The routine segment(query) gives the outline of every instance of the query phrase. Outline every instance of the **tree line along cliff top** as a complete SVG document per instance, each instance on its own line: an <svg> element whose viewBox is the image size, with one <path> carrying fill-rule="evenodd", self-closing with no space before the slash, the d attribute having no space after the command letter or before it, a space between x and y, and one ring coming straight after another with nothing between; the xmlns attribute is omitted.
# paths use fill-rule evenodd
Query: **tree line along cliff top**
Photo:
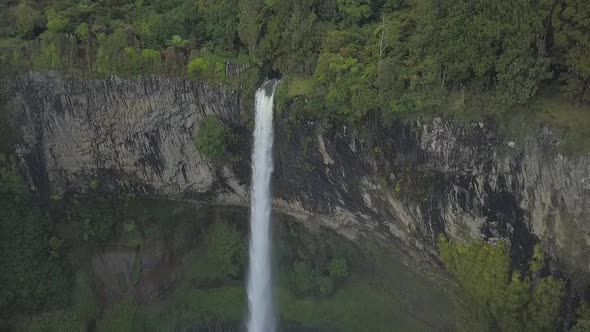
<svg viewBox="0 0 590 332"><path fill-rule="evenodd" d="M300 99L298 110L332 121L348 123L358 122L371 114L388 119L404 112L430 111L463 103L472 96L486 96L486 105L501 111L528 104L542 91L559 91L560 96L575 106L587 101L590 78L590 2L583 0L541 0L537 1L485 0L219 0L8 0L0 3L0 51L3 70L61 70L87 74L92 76L110 74L125 76L153 74L227 81L227 63L245 64L252 83L271 74L284 76L284 85L279 92L279 102Z"/></svg>

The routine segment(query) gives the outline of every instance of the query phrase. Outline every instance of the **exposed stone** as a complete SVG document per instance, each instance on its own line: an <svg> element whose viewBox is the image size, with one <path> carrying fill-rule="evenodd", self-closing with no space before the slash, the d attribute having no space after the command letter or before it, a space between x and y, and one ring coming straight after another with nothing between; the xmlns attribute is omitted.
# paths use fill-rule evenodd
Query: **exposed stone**
<svg viewBox="0 0 590 332"><path fill-rule="evenodd" d="M318 141L318 146L319 150L322 155L324 162L324 164L329 165L333 165L334 163L334 161L326 151L325 146L325 144L323 138L321 134L319 134L317 135Z"/></svg>
<svg viewBox="0 0 590 332"><path fill-rule="evenodd" d="M590 272L590 156L565 157L554 152L559 141L548 128L539 128L536 134L519 140L519 145L502 142L495 121L463 123L444 118L430 120L396 122L391 128L374 123L370 143L348 127L335 128L318 136L317 124L304 123L289 137L277 134L273 190L275 207L298 218L311 227L315 223L326 225L351 238L357 239L369 231L411 253L430 259L436 254L438 233L444 232L456 242L477 239L505 239L511 244L510 254L517 266L524 267L537 237L556 262ZM239 94L219 86L209 86L190 81L148 78L133 80L65 80L50 75L30 74L18 82L18 92L10 104L19 117L25 140L18 148L31 185L40 192L57 193L89 190L90 181L98 178L110 190L186 197L223 204L248 205L249 175L246 165L241 170L205 161L191 146L204 114L215 114L232 126L241 127L240 112L253 110L250 105L241 105ZM277 119L276 132L280 133L288 127L285 119ZM305 144L315 136L318 144Z"/></svg>
<svg viewBox="0 0 590 332"><path fill-rule="evenodd" d="M110 78L106 80L63 80L48 75L31 74L18 82L18 92L10 103L20 118L25 141L19 149L21 155L27 155L24 165L32 165L27 170L35 188L46 189L53 193L60 194L67 191L85 191L93 179L100 178L111 190L129 190L170 195L185 192L203 193L209 191L214 183L216 167L195 152L193 145L199 122L206 114L215 114L228 123L236 125L240 123L240 100L236 92L188 81L148 78L133 80Z"/></svg>

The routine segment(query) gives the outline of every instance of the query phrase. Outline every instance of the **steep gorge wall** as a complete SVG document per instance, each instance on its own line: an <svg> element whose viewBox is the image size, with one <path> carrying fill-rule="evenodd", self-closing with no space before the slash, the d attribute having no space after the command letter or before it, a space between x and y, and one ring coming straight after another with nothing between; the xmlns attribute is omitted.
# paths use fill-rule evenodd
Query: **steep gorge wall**
<svg viewBox="0 0 590 332"><path fill-rule="evenodd" d="M444 118L435 118L427 121L400 121L389 127L374 126L363 129L372 135L357 135L344 128L321 134L312 124L300 131L299 136L279 144L278 177L280 191L290 201L299 201L305 209L334 215L343 210L355 217L348 220L413 250L427 256L434 255L438 235L443 232L455 240L468 241L475 239L506 240L511 244L511 258L523 267L529 259L536 239L540 239L544 247L561 267L586 272L590 271L590 200L590 156L567 157L555 152L560 140L545 127L530 136L511 137L501 133L495 121L463 123ZM311 150L304 161L301 156L304 150Z"/></svg>
<svg viewBox="0 0 590 332"><path fill-rule="evenodd" d="M200 121L208 114L214 114L231 125L240 125L240 99L237 92L203 85L195 82L170 79L154 79L150 78L127 80L112 78L104 80L63 80L57 77L37 74L30 74L18 82L16 95L9 104L16 112L25 139L19 150L25 161L25 166L32 184L39 190L59 194L70 191L85 192L94 180L100 180L105 187L115 191L145 192L164 195L183 193L203 194L211 190L217 179L217 174L224 172L197 154L193 147L194 137Z"/></svg>
<svg viewBox="0 0 590 332"><path fill-rule="evenodd" d="M436 238L442 231L460 242L477 238L509 240L514 261L524 264L537 237L557 262L584 272L590 272L590 156L565 157L554 150L560 141L547 128L540 128L535 134L517 139L501 135L494 121L463 123L444 118L400 121L389 127L367 127L361 132L344 127L323 131L312 121L296 125L282 117L276 121L274 192L276 208L295 216L309 225L324 224L349 237L362 239L364 234L374 234L420 257L431 258L436 252ZM222 87L181 80L148 78L132 80L109 79L105 80L66 80L52 75L31 74L18 81L16 96L8 103L15 113L25 139L18 149L31 185L41 193L87 192L94 180L100 180L102 187L112 191L141 193L204 200L220 204L248 205L250 132L242 121L241 112L253 112L253 105L246 104L237 92ZM207 161L194 151L193 142L200 122L207 113L219 116L239 134L242 161L232 164Z"/></svg>

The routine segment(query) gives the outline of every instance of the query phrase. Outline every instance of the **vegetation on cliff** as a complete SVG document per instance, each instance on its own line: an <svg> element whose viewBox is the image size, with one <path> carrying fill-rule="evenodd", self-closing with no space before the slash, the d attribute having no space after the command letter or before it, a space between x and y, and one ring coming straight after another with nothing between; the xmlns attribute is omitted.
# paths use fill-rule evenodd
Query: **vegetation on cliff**
<svg viewBox="0 0 590 332"><path fill-rule="evenodd" d="M234 142L235 138L229 128L227 128L223 122L213 115L207 115L200 124L194 144L197 151L205 157L214 160L219 159L227 155Z"/></svg>
<svg viewBox="0 0 590 332"><path fill-rule="evenodd" d="M51 222L45 214L41 204L35 201L25 184L15 157L0 154L0 246L3 253L0 257L0 268L4 272L0 274L0 311L7 314L35 312L61 306L68 302L67 290L71 281L66 272L60 258L51 255L49 249L49 243L55 233Z"/></svg>
<svg viewBox="0 0 590 332"><path fill-rule="evenodd" d="M565 297L565 283L562 279L546 274L545 257L539 245L535 246L534 252L528 271L514 271L511 266L505 243L500 241L492 245L482 241L476 241L467 245L450 243L442 233L439 237L440 253L441 259L445 265L457 278L459 282L474 299L486 308L489 313L492 323L504 331L554 331L558 329L558 323Z"/></svg>
<svg viewBox="0 0 590 332"><path fill-rule="evenodd" d="M176 76L230 84L246 84L251 91L261 75L283 75L284 80L277 93L278 103L291 106L302 117L318 119L324 124L357 124L370 118L390 121L400 114L456 107L471 99L498 112L529 104L545 88L556 88L577 105L587 101L590 78L590 4L582 0L524 2L504 0L489 1L383 0L33 0L10 0L0 3L0 108L11 93L9 74L32 69L69 71L94 77L115 74L125 77L150 74ZM139 303L132 296L114 304L99 303L92 268L86 264L94 250L112 245L140 250L148 242L164 239L177 245L180 240L172 225L155 222L144 216L155 211L144 208L140 214L123 213L132 200L102 194L98 180L90 182L90 198L56 196L49 200L34 198L18 169L5 111L0 113L0 206L1 248L0 315L32 330L82 330L96 322L97 331L138 330L150 325L163 330L238 321L243 313L244 232L236 224L218 223L212 226L175 220L199 241L184 261L191 274L161 302ZM290 225L279 257L280 301L284 319L306 325L352 330L384 330L396 319L402 328L418 328L400 313L405 308L386 280L359 272L360 259L349 243L336 239L317 238ZM468 245L451 244L441 237L441 259L475 301L486 309L486 317L506 331L539 331L555 329L561 308L565 285L561 279L548 275L538 249L528 271L513 271L503 245L478 242ZM194 146L202 155L213 160L226 156L233 145L230 131L216 117L208 116L202 124ZM566 127L587 129L588 118L575 113L574 118L559 114ZM122 285L141 283L143 267L134 260L132 275ZM583 330L587 324L587 307L581 308L576 329ZM362 319L352 319L350 312L358 312Z"/></svg>

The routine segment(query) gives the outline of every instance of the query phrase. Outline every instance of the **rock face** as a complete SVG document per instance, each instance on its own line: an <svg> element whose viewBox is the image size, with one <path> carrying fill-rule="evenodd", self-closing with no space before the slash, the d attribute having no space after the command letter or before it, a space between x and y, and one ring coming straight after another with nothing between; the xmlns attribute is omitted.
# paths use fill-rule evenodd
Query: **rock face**
<svg viewBox="0 0 590 332"><path fill-rule="evenodd" d="M361 231L372 231L425 256L434 255L438 236L441 232L458 241L478 239L509 241L512 261L524 268L538 239L560 266L586 273L590 270L590 259L587 253L590 248L590 156L567 157L555 152L559 141L547 128L540 128L536 133L516 139L500 133L495 121L463 123L441 118L426 121L400 121L387 128L378 124L364 128L371 136L354 134L343 128L322 134L311 124L301 130L289 142L279 142L277 179L279 191L287 201L297 201L307 210L329 215L350 214L345 223L332 225L336 228L359 223Z"/></svg>
<svg viewBox="0 0 590 332"><path fill-rule="evenodd" d="M373 233L420 257L431 259L435 254L438 234L443 233L458 241L503 239L510 242L513 262L524 265L537 238L558 264L586 273L590 271L590 156L565 157L554 150L560 141L545 127L525 137L503 136L494 121L463 123L444 118L421 121L400 121L388 127L368 124L361 132L344 127L323 131L314 123L293 124L283 118L276 121L274 191L275 207L293 215L310 225L322 223L351 238ZM38 191L56 194L87 191L96 179L108 190L193 198L224 204L248 205L249 168L248 163L250 132L241 120L240 112L253 112L253 105L245 104L238 93L219 86L210 86L188 81L149 78L133 80L66 80L50 75L30 74L18 82L17 93L9 105L17 115L24 139L18 150L31 185ZM195 152L192 143L205 114L215 114L239 133L242 154L246 160L231 166L209 162Z"/></svg>
<svg viewBox="0 0 590 332"><path fill-rule="evenodd" d="M17 93L11 103L20 118L24 140L21 150L32 183L36 188L54 193L62 193L68 191L85 191L94 180L105 181L104 185L113 190L123 190L171 195L180 192L205 193L212 189L216 179L217 167L199 156L192 146L199 122L206 114L214 114L233 126L240 123L240 100L237 93L188 81L157 79L122 80L114 78L103 80L65 80L45 75L31 74L18 82Z"/></svg>

